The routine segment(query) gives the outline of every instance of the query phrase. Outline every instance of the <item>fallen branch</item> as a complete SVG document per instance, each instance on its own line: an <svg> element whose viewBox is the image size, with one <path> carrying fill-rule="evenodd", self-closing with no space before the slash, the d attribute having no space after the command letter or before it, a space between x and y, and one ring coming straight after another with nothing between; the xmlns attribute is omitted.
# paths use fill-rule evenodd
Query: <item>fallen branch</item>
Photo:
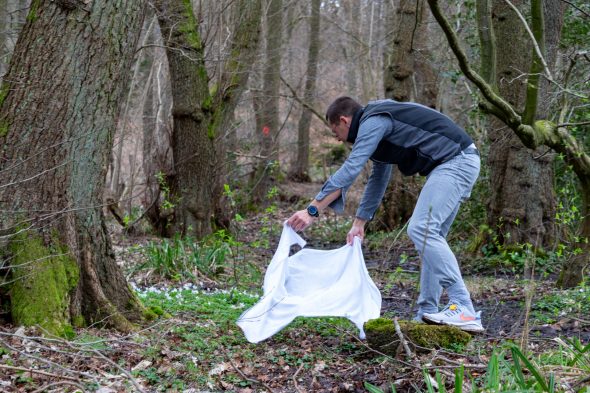
<svg viewBox="0 0 590 393"><path fill-rule="evenodd" d="M397 317L394 317L393 321L394 323L395 330L405 351L408 358L412 359L414 356L409 347L406 340L405 339L398 321Z"/></svg>
<svg viewBox="0 0 590 393"><path fill-rule="evenodd" d="M7 369L17 371L21 371L25 372L38 374L56 378L61 379L65 379L70 381L79 382L79 379L62 375L55 374L39 370L27 368L12 366L0 364L0 368L5 369Z"/></svg>
<svg viewBox="0 0 590 393"><path fill-rule="evenodd" d="M301 364L293 376L292 379L294 383L295 389L296 387L297 392L302 393L302 392L297 383L297 379L296 379L298 375L302 369L305 363L302 362Z"/></svg>
<svg viewBox="0 0 590 393"><path fill-rule="evenodd" d="M71 385L76 387L81 390L82 393L86 392L86 389L81 385L75 382L67 381L59 381L61 382L56 382L48 384L32 392L32 393L36 393L45 392L50 388L55 386L66 385Z"/></svg>

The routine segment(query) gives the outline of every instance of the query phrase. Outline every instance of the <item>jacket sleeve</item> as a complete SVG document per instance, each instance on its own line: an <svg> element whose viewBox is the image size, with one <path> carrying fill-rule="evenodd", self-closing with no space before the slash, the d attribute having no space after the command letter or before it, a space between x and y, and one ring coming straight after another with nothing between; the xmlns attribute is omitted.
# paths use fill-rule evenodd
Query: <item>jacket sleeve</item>
<svg viewBox="0 0 590 393"><path fill-rule="evenodd" d="M392 123L388 116L382 115L370 117L361 123L356 140L349 156L343 164L324 184L321 190L315 198L318 201L323 199L329 194L341 188L341 196L329 205L332 209L341 214L344 210L347 191L356 179L386 133L392 127Z"/></svg>
<svg viewBox="0 0 590 393"><path fill-rule="evenodd" d="M393 165L379 162L374 162L371 174L364 190L363 196L356 213L356 217L366 220L372 220L375 212L379 206L382 200L391 176Z"/></svg>

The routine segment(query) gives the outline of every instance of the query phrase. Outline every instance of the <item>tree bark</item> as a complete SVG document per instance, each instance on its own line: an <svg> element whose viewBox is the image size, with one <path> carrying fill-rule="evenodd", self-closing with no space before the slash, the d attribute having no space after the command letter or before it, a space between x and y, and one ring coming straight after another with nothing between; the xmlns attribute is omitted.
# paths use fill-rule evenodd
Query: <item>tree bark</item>
<svg viewBox="0 0 590 393"><path fill-rule="evenodd" d="M312 0L311 5L311 11L309 35L309 43L307 65L307 71L305 87L303 97L304 102L311 106L314 98L320 47L320 12L321 0ZM307 108L303 107L298 126L297 159L289 177L296 181L311 181L308 173L309 167L310 129L312 114Z"/></svg>
<svg viewBox="0 0 590 393"><path fill-rule="evenodd" d="M171 0L159 0L154 2L157 11L162 35L167 52L173 101L172 115L173 119L172 146L174 161L174 170L170 178L171 202L174 206L174 230L179 233L195 236L200 238L212 232L211 224L213 213L213 193L216 161L214 144L215 140L214 130L208 130L207 125L211 122L212 104L209 92L207 72L204 59L204 49L191 3Z"/></svg>
<svg viewBox="0 0 590 393"><path fill-rule="evenodd" d="M551 246L555 235L554 221L556 204L553 189L553 154L543 154L546 148L527 149L512 130L508 129L502 121L493 116L490 120L490 149L488 159L490 171L490 194L488 224L499 235L498 239L503 246L516 246L528 243L536 247ZM519 112L524 112L527 104L537 106L536 93L531 93L527 101L527 84L533 83L530 76L521 74L530 69L532 48L531 40L518 16L504 0L493 0L492 5L492 21L497 53L496 71L497 91ZM524 0L511 2L523 12L525 7Z"/></svg>
<svg viewBox="0 0 590 393"><path fill-rule="evenodd" d="M131 290L115 260L101 208L107 163L121 100L129 84L129 71L142 24L145 7L144 2L136 0L95 1L85 6L70 8L55 2L34 1L12 57L7 77L3 85L4 99L0 105L0 203L4 208L0 212L1 234L15 260L11 271L16 280L11 289L12 316L15 324L40 325L57 334L67 334L70 324L103 323L127 331L133 328L131 322L143 319L143 308Z"/></svg>

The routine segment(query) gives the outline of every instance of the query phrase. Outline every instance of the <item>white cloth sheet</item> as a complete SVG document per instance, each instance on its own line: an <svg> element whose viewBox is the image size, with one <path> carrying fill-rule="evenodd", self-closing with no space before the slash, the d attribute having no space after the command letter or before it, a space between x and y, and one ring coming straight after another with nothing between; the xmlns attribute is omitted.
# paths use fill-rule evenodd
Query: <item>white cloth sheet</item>
<svg viewBox="0 0 590 393"><path fill-rule="evenodd" d="M237 321L237 325L242 329L248 341L257 343L270 337L282 329L298 316L309 317L346 317L358 327L360 339L366 338L362 327L367 320L379 318L382 298L379 290L371 279L366 268L359 238L355 238L353 245L347 245L334 250L318 250L305 248L289 257L290 246L294 244L304 247L306 243L290 226L284 225L278 247L266 271L263 287L264 295L256 304L242 314Z"/></svg>

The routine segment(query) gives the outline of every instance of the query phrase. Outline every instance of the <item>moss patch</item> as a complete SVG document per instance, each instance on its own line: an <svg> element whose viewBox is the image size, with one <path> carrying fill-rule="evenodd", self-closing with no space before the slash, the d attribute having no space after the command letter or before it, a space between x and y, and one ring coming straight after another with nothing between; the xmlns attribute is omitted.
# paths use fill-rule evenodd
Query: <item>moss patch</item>
<svg viewBox="0 0 590 393"><path fill-rule="evenodd" d="M0 106L1 108L5 100L8 95L9 91L10 88L8 83L4 82L0 85Z"/></svg>
<svg viewBox="0 0 590 393"><path fill-rule="evenodd" d="M183 0L184 12L184 23L181 23L179 29L185 35L189 45L193 48L197 50L201 50L202 48L201 38L198 31L198 23L194 15L192 4L190 0Z"/></svg>
<svg viewBox="0 0 590 393"><path fill-rule="evenodd" d="M33 0L31 4L29 10L29 12L26 18L28 22L33 22L38 18L37 13L41 0Z"/></svg>
<svg viewBox="0 0 590 393"><path fill-rule="evenodd" d="M76 287L79 277L79 271L76 262L68 254L66 248L58 244L56 239L53 245L46 246L41 237L33 233L18 235L11 243L10 250L13 257L13 272L15 280L10 289L11 305L11 313L15 324L29 326L38 325L52 334L63 337L71 336L73 331L69 321L69 306L71 290Z"/></svg>
<svg viewBox="0 0 590 393"><path fill-rule="evenodd" d="M406 321L399 321L401 330L410 345L416 350L439 348L455 350L460 350L471 341L471 335L455 327L440 325L430 325ZM364 328L368 343L370 347L382 353L392 356L396 355L400 343L392 320L385 318L379 318L366 322Z"/></svg>
<svg viewBox="0 0 590 393"><path fill-rule="evenodd" d="M8 122L2 119L0 119L0 137L5 137L8 133L9 128L8 126Z"/></svg>

